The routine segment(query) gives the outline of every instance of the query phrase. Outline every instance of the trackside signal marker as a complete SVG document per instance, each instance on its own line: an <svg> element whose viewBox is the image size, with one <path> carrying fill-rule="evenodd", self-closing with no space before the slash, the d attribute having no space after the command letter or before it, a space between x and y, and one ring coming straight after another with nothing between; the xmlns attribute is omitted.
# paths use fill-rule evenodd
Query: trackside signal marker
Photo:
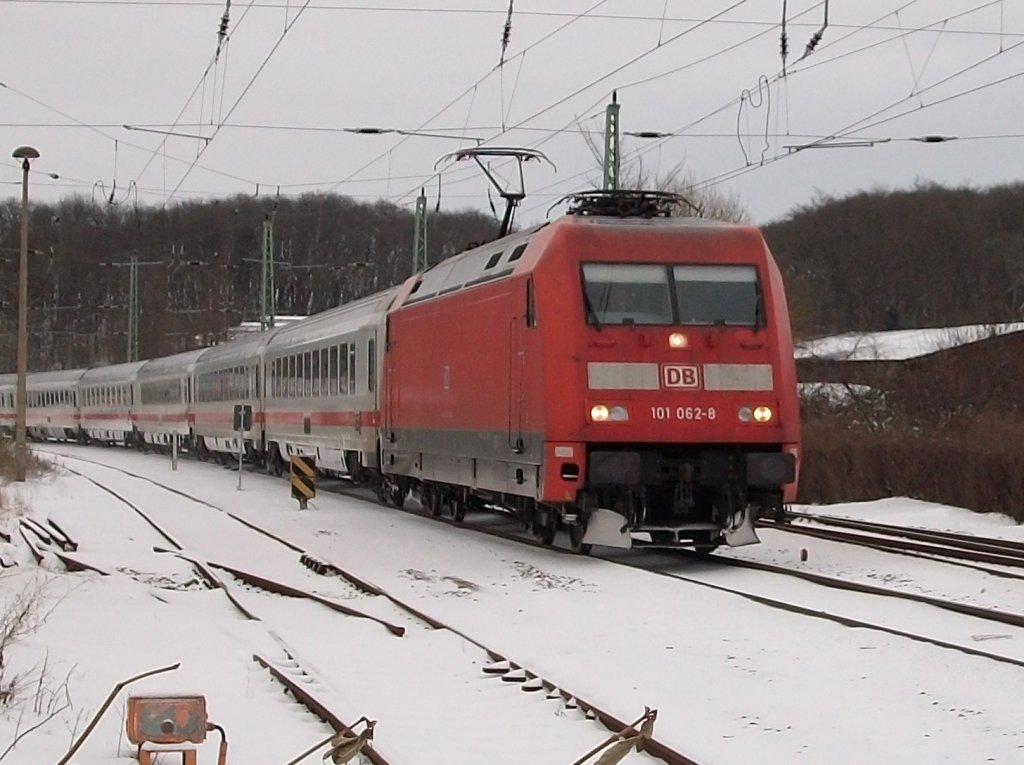
<svg viewBox="0 0 1024 765"><path fill-rule="evenodd" d="M316 496L315 482L317 473L315 457L307 455L292 455L290 465L291 496L299 501L299 509L307 509L307 502Z"/></svg>

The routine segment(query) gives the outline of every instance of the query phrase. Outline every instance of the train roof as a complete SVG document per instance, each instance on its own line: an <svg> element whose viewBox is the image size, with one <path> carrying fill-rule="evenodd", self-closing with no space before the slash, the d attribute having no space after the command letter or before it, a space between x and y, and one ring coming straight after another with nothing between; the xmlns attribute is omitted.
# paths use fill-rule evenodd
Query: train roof
<svg viewBox="0 0 1024 765"><path fill-rule="evenodd" d="M282 331L282 327L265 330L247 335L206 349L195 362L195 369L215 367L220 368L233 365L231 363L246 364L255 360L262 354L266 346L278 331Z"/></svg>
<svg viewBox="0 0 1024 765"><path fill-rule="evenodd" d="M87 370L82 368L77 369L32 373L28 375L28 383L32 388L47 387L59 387L77 384L79 380ZM16 375L11 375L16 384Z"/></svg>
<svg viewBox="0 0 1024 765"><path fill-rule="evenodd" d="M210 349L204 347L166 357L152 359L145 363L138 373L138 381L189 373L193 369L198 358Z"/></svg>
<svg viewBox="0 0 1024 765"><path fill-rule="evenodd" d="M566 214L550 222L480 245L444 260L415 276L411 291L401 299L401 306L411 305L460 290L511 276L516 270L531 240L544 228L544 238L560 231L583 227L598 226L621 230L652 229L671 231L746 231L759 236L756 227L705 218L658 216L652 217L599 214Z"/></svg>
<svg viewBox="0 0 1024 765"><path fill-rule="evenodd" d="M444 260L426 270L419 275L408 298L404 301L406 305L412 304L454 291L511 275L526 249L531 237L547 223L473 248Z"/></svg>
<svg viewBox="0 0 1024 765"><path fill-rule="evenodd" d="M128 362L107 366L90 368L83 373L80 378L80 384L85 385L112 383L134 382L138 372L147 361L139 361L135 362Z"/></svg>
<svg viewBox="0 0 1024 765"><path fill-rule="evenodd" d="M288 350L350 332L382 319L400 289L396 286L386 290L311 316L301 321L290 324L281 328L267 341L267 352L272 352L284 345Z"/></svg>

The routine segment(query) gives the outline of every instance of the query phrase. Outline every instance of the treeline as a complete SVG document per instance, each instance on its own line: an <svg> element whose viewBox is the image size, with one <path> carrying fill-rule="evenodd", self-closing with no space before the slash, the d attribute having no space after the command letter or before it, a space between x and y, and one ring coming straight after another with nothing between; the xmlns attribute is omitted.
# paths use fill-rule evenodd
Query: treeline
<svg viewBox="0 0 1024 765"><path fill-rule="evenodd" d="M214 342L242 321L259 320L263 223L272 218L275 263L276 310L278 315L315 313L400 282L412 272L413 213L388 203L362 204L338 195L314 194L278 200L245 196L209 202L190 202L167 208L101 204L75 197L53 204L33 203L30 208L29 370L74 368L126 360L129 307L130 258L139 261L139 357L143 358L167 355ZM10 199L0 204L0 372L15 369L18 257L20 238L20 200ZM474 212L432 214L428 218L428 261L432 263L496 235L497 226L493 218Z"/></svg>
<svg viewBox="0 0 1024 765"><path fill-rule="evenodd" d="M910 191L861 193L844 199L823 199L795 211L785 220L765 227L765 235L785 277L795 334L804 338L848 331L870 331L1002 322L1021 318L1024 311L1024 183L981 190L927 185Z"/></svg>
<svg viewBox="0 0 1024 765"><path fill-rule="evenodd" d="M363 204L331 193L280 199L243 196L217 201L184 203L168 208L104 204L81 198L30 206L29 369L69 368L122 361L126 356L129 306L129 259L135 255L139 262L140 358L164 355L216 341L231 327L259 317L263 221L273 216L277 314L310 314L402 281L411 271L413 214L388 203ZM843 199L821 199L764 230L785 277L795 333L804 338L852 330L863 331L998 322L1020 318L1024 309L1024 184L983 190L923 186L912 191L862 193ZM6 370L14 367L20 200L12 198L0 203L0 357ZM428 226L428 256L431 263L496 235L494 219L475 212L430 214Z"/></svg>
<svg viewBox="0 0 1024 765"><path fill-rule="evenodd" d="M1024 318L1024 184L980 190L926 186L912 191L863 193L841 200L822 200L765 229L766 236L783 272L796 336L805 338L849 331L870 331L1009 322ZM1024 522L1024 486L1018 478L1024 466L1024 417L1019 409L1022 341L1016 333L909 362L837 362L831 378L818 376L810 379L845 383L860 375L865 386L804 399L800 501L825 503L905 496L983 511L1000 512Z"/></svg>

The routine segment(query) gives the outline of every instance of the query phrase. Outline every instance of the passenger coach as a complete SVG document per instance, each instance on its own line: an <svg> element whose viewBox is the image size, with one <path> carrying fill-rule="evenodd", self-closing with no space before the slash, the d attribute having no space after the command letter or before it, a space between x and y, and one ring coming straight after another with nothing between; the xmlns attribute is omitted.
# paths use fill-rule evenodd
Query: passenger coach
<svg viewBox="0 0 1024 765"><path fill-rule="evenodd" d="M171 446L173 437L177 437L181 445L190 445L193 432L193 419L190 410L194 394L194 371L197 359L208 350L203 348L177 354L169 357L153 359L145 363L138 372L137 379L140 399L136 420L138 431L143 444L159 447Z"/></svg>
<svg viewBox="0 0 1024 765"><path fill-rule="evenodd" d="M264 356L267 385L264 406L268 465L279 474L294 453L316 456L317 469L364 480L367 469L377 470L379 409L377 400L386 312L398 289L392 289L281 328L268 342Z"/></svg>
<svg viewBox="0 0 1024 765"><path fill-rule="evenodd" d="M132 445L136 443L135 415L139 399L136 378L138 372L146 362L138 361L88 369L81 376L78 383L80 426L84 440L113 445ZM32 382L33 388L39 384L40 377L33 375Z"/></svg>

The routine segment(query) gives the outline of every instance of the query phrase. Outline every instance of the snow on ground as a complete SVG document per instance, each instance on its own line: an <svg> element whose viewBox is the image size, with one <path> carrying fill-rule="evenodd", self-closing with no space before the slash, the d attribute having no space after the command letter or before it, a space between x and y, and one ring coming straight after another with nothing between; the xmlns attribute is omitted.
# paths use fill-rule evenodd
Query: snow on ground
<svg viewBox="0 0 1024 765"><path fill-rule="evenodd" d="M900 330L866 333L852 332L818 339L798 344L795 353L797 358L817 358L843 360L904 360L978 341L994 336L1024 330L1024 322L984 325L973 325L945 328Z"/></svg>
<svg viewBox="0 0 1024 765"><path fill-rule="evenodd" d="M645 704L660 708L656 737L703 763L1021 762L1024 744L1015 702L1024 695L1024 669L881 633L772 610L743 598L613 563L516 545L352 499L322 493L306 512L298 512L283 481L246 473L244 491L236 492L233 472L184 460L173 473L166 459L119 450L91 450L65 446L45 448L107 461L167 483L272 528L303 547L368 579L623 717L637 717ZM21 487L4 487L5 506L56 519L82 542L81 557L125 570L111 577L38 571L20 550L6 550L22 564L0 577L0 597L10 597L44 574L51 611L41 629L4 653L8 673L46 658L53 682L68 677L74 708L23 740L2 763L55 763L117 680L179 660L183 668L153 679L133 691L174 688L207 694L211 719L227 728L230 762L276 765L326 735L324 725L289 702L248 658L254 649L281 656L265 625L244 620L214 592L194 588L189 567L173 556L150 552L156 533L104 493L75 476L66 475ZM300 655L314 655L324 690L343 716L378 718L377 747L397 764L520 762L519 753L502 748L480 757L490 737L503 741L502 709L543 716L521 735L547 736L548 756L529 761L567 763L600 733L559 719L559 707L479 678L470 658L474 649L415 633L399 640L366 619L338 624L310 607L247 593L245 601L287 631ZM747 552L797 561L796 549L809 548L809 563L870 579L909 579L915 587L967 597L986 587L978 572L779 534ZM275 565L274 554L222 519L200 521L188 501L70 459L68 465L116 486L119 493L171 521L199 557L232 556L252 571ZM1002 520L906 499L810 509L831 514L1021 538L1021 529ZM123 694L75 761L81 765L131 763L123 733ZM888 604L875 615L882 621L900 609L924 631L949 631L953 614ZM441 668L466 685L464 698L440 696L416 668ZM1024 651L1018 632L996 626L976 635L983 647ZM0 715L0 752L14 735L39 719L29 706L22 720L10 707ZM758 584L764 575L698 563L691 572L705 578ZM1020 580L987 595L1008 611L1024 611ZM199 762L215 761L208 748Z"/></svg>
<svg viewBox="0 0 1024 765"><path fill-rule="evenodd" d="M793 507L795 511L919 528L968 534L1024 542L1024 527L1008 516L995 513L980 514L966 509L906 498L891 498L874 501L846 503L838 505L821 506L811 505Z"/></svg>

